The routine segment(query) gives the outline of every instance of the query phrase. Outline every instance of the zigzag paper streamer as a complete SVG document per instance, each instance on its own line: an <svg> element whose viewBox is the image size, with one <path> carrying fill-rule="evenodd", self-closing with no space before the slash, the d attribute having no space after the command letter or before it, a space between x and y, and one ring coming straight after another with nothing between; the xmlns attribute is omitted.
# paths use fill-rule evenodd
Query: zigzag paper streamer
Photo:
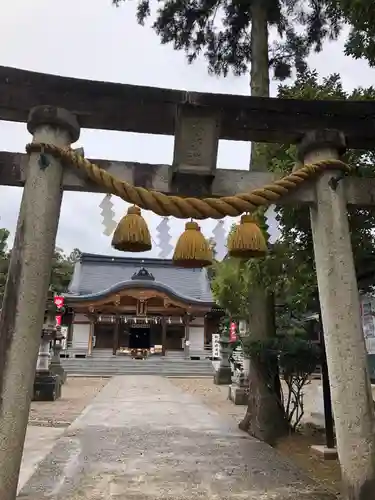
<svg viewBox="0 0 375 500"><path fill-rule="evenodd" d="M117 225L116 221L114 219L115 213L113 209L114 206L112 202L110 194L106 194L99 206L101 208L102 224L104 228L103 234L107 236L111 235L115 229Z"/></svg>
<svg viewBox="0 0 375 500"><path fill-rule="evenodd" d="M281 235L281 234L278 222L276 219L277 214L275 210L275 205L270 205L268 209L266 210L265 215L267 227L267 231L269 236L269 241L270 243L274 243Z"/></svg>
<svg viewBox="0 0 375 500"><path fill-rule="evenodd" d="M224 220L219 220L216 226L212 231L216 244L215 248L216 256L215 256L218 261L223 260L226 254L227 254L226 239L226 235L225 224Z"/></svg>
<svg viewBox="0 0 375 500"><path fill-rule="evenodd" d="M159 243L160 252L159 253L159 258L165 259L169 256L173 249L173 247L170 243L171 239L171 235L169 232L170 229L169 224L169 217L164 217L160 223L157 227Z"/></svg>

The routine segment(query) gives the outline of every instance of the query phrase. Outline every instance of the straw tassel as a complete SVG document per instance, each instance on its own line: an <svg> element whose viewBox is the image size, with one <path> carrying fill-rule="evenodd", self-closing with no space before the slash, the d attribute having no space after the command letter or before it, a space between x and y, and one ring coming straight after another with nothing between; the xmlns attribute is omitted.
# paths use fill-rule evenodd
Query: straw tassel
<svg viewBox="0 0 375 500"><path fill-rule="evenodd" d="M202 233L198 224L194 221L186 222L185 230L178 239L173 256L173 260L175 265L188 268L201 268L212 264L212 252L206 239Z"/></svg>
<svg viewBox="0 0 375 500"><path fill-rule="evenodd" d="M232 232L228 236L227 244L228 252L230 256L244 259L265 257L268 249L266 241L262 231L253 217L249 213L241 216L241 221Z"/></svg>
<svg viewBox="0 0 375 500"><path fill-rule="evenodd" d="M136 205L129 207L126 215L121 220L118 224L114 233L112 241L112 246L116 249L121 251L136 252L142 252L151 250L152 246L150 233L146 222L142 216L140 208Z"/></svg>

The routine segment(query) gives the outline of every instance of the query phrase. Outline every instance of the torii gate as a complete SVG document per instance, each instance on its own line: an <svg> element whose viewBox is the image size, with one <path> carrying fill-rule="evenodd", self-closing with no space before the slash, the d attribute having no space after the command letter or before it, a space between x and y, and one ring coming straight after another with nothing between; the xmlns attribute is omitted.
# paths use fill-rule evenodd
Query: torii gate
<svg viewBox="0 0 375 500"><path fill-rule="evenodd" d="M250 191L272 183L279 178L276 174L216 169L218 139L298 144L300 161L308 163L339 158L346 148L372 149L374 143L375 102L306 101L210 94L81 80L0 67L0 119L26 123L34 142L66 148L79 139L80 127L175 136L173 165L150 165L102 160L92 160L116 178L147 189L186 196L219 197ZM0 152L0 184L24 188L0 324L0 500L15 499L45 305L63 190L107 192L106 188L95 184L77 171L63 165L58 156L46 153L44 163L38 150L28 155ZM305 181L298 189L280 199L280 203L305 203L310 207L318 283L331 385L339 457L348 499L369 500L375 493L374 433L375 421L360 314L359 299L350 241L346 205L375 206L375 179L348 177L342 179L339 171L327 167L315 181Z"/></svg>

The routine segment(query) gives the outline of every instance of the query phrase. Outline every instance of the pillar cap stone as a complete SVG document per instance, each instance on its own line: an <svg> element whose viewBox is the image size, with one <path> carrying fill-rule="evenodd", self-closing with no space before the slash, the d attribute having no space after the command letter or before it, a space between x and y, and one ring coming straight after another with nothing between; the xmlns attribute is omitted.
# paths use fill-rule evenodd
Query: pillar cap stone
<svg viewBox="0 0 375 500"><path fill-rule="evenodd" d="M297 146L298 159L302 162L308 154L318 150L331 149L337 150L340 157L346 152L347 147L345 135L338 130L332 129L322 129L320 130L313 130L306 133Z"/></svg>
<svg viewBox="0 0 375 500"><path fill-rule="evenodd" d="M46 105L41 105L35 107L30 110L27 123L27 128L30 133L33 134L37 128L46 125L54 126L67 131L70 135L72 144L79 139L80 133L80 127L76 116L72 113L62 108Z"/></svg>

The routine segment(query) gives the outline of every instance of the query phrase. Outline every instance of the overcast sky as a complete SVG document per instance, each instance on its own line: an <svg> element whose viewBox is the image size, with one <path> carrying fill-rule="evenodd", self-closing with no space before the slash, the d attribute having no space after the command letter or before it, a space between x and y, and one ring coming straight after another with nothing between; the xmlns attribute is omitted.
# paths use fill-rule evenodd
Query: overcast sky
<svg viewBox="0 0 375 500"><path fill-rule="evenodd" d="M68 0L52 2L48 0L11 0L3 4L0 20L0 65L9 66L66 76L198 91L240 94L248 94L248 77L235 77L219 78L208 76L204 59L191 66L187 64L183 53L173 51L171 46L161 46L157 37L151 29L138 26L134 16L134 2L128 2L118 9L111 7L111 0ZM77 247L86 252L118 254L110 246L111 238L103 235L99 204L104 196L79 193L65 193L63 203L57 240L57 245L67 251ZM172 163L173 138L169 137L102 131L83 130L77 146L83 146L87 157L154 163ZM370 70L364 62L344 57L341 43L326 45L322 54L310 58L310 65L323 76L336 72L341 73L346 89L375 84L375 70ZM219 168L247 169L249 160L249 144L220 140L218 163ZM7 227L13 234L16 224L22 189L0 187L0 227ZM0 122L0 150L13 151L24 151L25 144L31 140L24 124ZM161 219L148 213L146 217L156 244L157 242L156 227ZM127 208L123 201L112 198L115 205L117 221ZM182 221L170 221L174 243L183 226ZM202 229L207 237L212 236L213 221L202 222ZM156 246L144 256L157 256L159 251ZM272 92L277 90L273 83ZM231 221L226 221L227 228Z"/></svg>

